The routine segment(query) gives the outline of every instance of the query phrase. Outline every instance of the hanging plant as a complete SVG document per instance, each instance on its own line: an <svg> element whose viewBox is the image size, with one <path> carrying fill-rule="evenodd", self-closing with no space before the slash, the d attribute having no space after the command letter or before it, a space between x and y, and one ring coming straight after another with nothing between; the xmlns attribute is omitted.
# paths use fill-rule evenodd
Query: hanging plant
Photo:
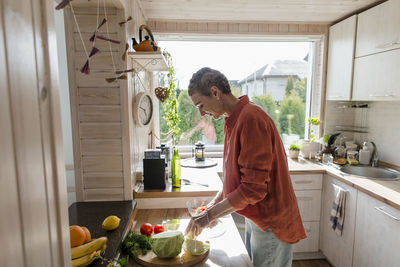
<svg viewBox="0 0 400 267"><path fill-rule="evenodd" d="M172 134L172 141L175 146L175 139L178 134L180 130L178 124L180 120L178 116L178 111L176 91L176 74L174 66L173 66L171 54L165 50L164 50L163 54L167 61L168 69L169 71L167 76L168 80L167 94L168 98L164 101L164 108L165 114L163 118L166 120L169 130L168 134Z"/></svg>

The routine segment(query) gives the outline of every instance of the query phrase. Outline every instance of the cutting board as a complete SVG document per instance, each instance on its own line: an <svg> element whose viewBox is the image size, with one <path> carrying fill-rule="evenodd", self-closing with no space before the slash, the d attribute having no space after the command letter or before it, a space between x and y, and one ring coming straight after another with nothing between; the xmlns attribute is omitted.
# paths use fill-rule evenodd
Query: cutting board
<svg viewBox="0 0 400 267"><path fill-rule="evenodd" d="M187 253L182 250L182 252L176 257L172 259L161 259L156 256L152 251L150 251L145 255L140 255L134 259L140 264L147 267L158 267L162 266L175 267L187 267L192 266L200 262L208 256L209 252L209 251L202 255L197 256L193 256Z"/></svg>

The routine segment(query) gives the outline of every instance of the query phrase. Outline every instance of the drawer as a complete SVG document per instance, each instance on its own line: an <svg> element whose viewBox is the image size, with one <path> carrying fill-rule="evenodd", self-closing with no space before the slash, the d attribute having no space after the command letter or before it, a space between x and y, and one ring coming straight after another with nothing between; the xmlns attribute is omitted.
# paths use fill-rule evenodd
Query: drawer
<svg viewBox="0 0 400 267"><path fill-rule="evenodd" d="M295 191L302 220L303 221L320 221L320 217L321 197L321 190L310 190L306 191Z"/></svg>
<svg viewBox="0 0 400 267"><path fill-rule="evenodd" d="M305 190L309 189L316 190L320 190L322 187L322 179L323 175L321 174L308 174L304 175L290 175L294 190Z"/></svg>
<svg viewBox="0 0 400 267"><path fill-rule="evenodd" d="M319 249L319 222L303 222L303 225L306 232L307 238L302 240L294 245L293 250L293 252L317 252Z"/></svg>

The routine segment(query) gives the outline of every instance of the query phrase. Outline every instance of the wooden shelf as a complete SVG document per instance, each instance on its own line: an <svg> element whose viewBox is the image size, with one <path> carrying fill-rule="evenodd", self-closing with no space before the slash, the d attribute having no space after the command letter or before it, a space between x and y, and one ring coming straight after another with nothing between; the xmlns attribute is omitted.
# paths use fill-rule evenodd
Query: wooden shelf
<svg viewBox="0 0 400 267"><path fill-rule="evenodd" d="M160 52L128 52L128 57L129 57L134 60L134 61L139 69L144 70L151 71L149 72L156 71L168 71L168 66L166 61L162 53Z"/></svg>

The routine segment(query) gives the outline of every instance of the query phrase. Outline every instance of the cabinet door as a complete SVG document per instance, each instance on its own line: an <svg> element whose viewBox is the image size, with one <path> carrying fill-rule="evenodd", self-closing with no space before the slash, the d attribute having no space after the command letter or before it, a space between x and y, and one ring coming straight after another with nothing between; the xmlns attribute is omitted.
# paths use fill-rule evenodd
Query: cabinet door
<svg viewBox="0 0 400 267"><path fill-rule="evenodd" d="M400 33L399 29L400 21L400 1L396 0L390 0L359 14L358 17L356 45L356 57L359 57L389 50L400 47Z"/></svg>
<svg viewBox="0 0 400 267"><path fill-rule="evenodd" d="M327 74L327 100L350 100L351 96L352 79L353 67L356 26L357 16L355 15L330 27L329 32L329 44Z"/></svg>
<svg viewBox="0 0 400 267"><path fill-rule="evenodd" d="M395 209L387 205L382 202L363 193L358 193L355 237L354 248L354 254L353 267L368 267L399 266L400 260L400 210Z"/></svg>
<svg viewBox="0 0 400 267"><path fill-rule="evenodd" d="M322 193L322 200L320 228L320 249L327 258L334 266L343 267L352 266L353 250L354 234L357 196L357 190L335 179L332 176L326 175L324 177ZM337 185L348 191L346 194L345 217L343 228L342 236L337 235L333 230L330 219L330 215L334 199L334 189L333 184Z"/></svg>
<svg viewBox="0 0 400 267"><path fill-rule="evenodd" d="M321 196L321 190L306 190L302 191L295 191L295 193L297 200L302 220L303 221L319 221L320 219Z"/></svg>
<svg viewBox="0 0 400 267"><path fill-rule="evenodd" d="M399 82L400 72L399 64L400 60L400 48L385 52L376 54L355 59L354 71L353 100L372 100L387 101L400 100L400 86Z"/></svg>

